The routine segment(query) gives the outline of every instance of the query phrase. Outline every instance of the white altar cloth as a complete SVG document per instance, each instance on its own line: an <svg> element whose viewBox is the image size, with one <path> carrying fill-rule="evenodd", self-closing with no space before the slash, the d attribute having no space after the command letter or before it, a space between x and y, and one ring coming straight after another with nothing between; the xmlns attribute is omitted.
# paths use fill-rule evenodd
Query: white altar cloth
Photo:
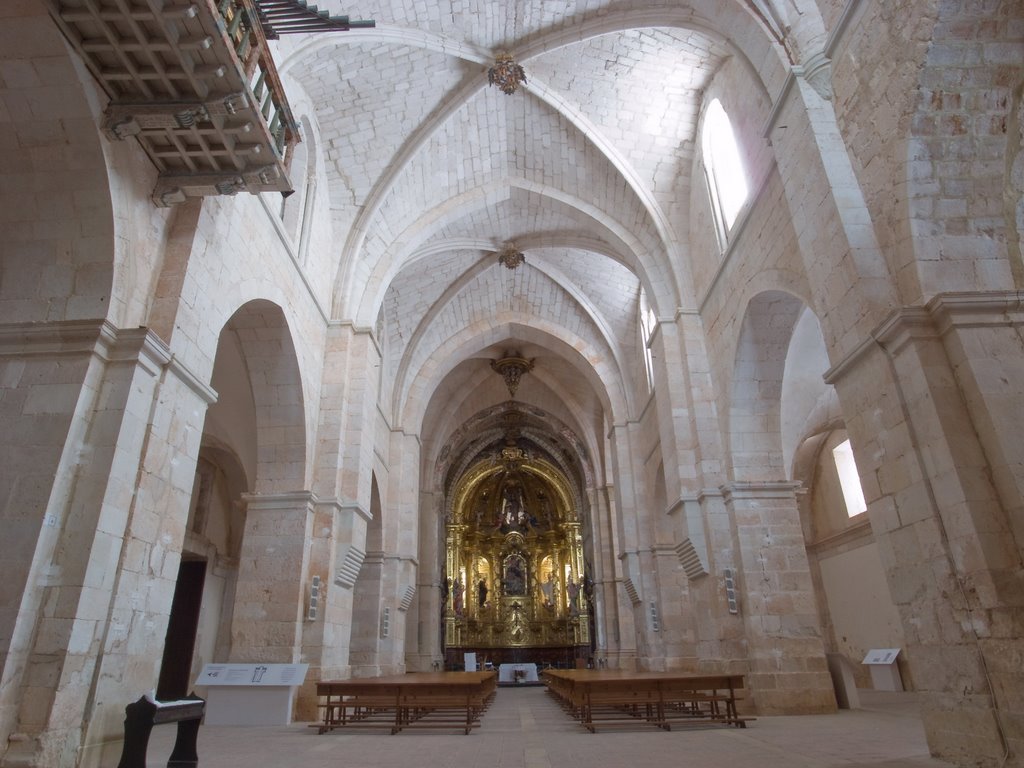
<svg viewBox="0 0 1024 768"><path fill-rule="evenodd" d="M539 682L537 667L536 663L508 663L499 665L499 683L534 682ZM521 674L517 676L515 672L520 672Z"/></svg>

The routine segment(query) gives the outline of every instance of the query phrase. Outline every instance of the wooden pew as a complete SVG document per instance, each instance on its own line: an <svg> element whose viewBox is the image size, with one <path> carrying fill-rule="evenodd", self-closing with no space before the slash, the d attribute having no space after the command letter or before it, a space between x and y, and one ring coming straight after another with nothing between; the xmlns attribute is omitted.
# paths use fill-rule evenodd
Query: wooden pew
<svg viewBox="0 0 1024 768"><path fill-rule="evenodd" d="M317 692L322 701L319 705L323 712L323 718L318 727L321 734L340 727L353 726L370 729L383 728L396 733L400 722L399 709L400 685L386 682L379 678L364 680L325 681L317 683Z"/></svg>
<svg viewBox="0 0 1024 768"><path fill-rule="evenodd" d="M683 722L690 721L713 721L744 728L751 718L739 717L736 706L737 690L743 688L743 678L739 675L703 675L667 678L663 683L663 697L667 719Z"/></svg>
<svg viewBox="0 0 1024 768"><path fill-rule="evenodd" d="M321 734L340 727L387 728L393 735L407 728L457 728L467 734L480 725L480 717L493 698L497 685L497 674L492 671L463 673L422 673L365 679L320 682L316 686L324 719L316 726Z"/></svg>
<svg viewBox="0 0 1024 768"><path fill-rule="evenodd" d="M467 734L480 725L480 717L493 698L494 688L483 679L463 682L446 681L404 686L399 701L401 717L401 728L409 727L450 729L457 726ZM490 679L496 677L491 672Z"/></svg>
<svg viewBox="0 0 1024 768"><path fill-rule="evenodd" d="M687 675L680 673L632 673L613 671L574 670L547 670L544 676L550 693L560 700L567 712L593 733L599 725L650 725L670 731L672 723L717 723L744 728L749 718L739 716L736 707L737 693L743 686L742 675Z"/></svg>
<svg viewBox="0 0 1024 768"><path fill-rule="evenodd" d="M595 721L604 724L632 725L644 723L669 730L665 717L660 681L656 679L634 679L624 678L604 680L578 686L579 716L583 725L592 732L596 732Z"/></svg>

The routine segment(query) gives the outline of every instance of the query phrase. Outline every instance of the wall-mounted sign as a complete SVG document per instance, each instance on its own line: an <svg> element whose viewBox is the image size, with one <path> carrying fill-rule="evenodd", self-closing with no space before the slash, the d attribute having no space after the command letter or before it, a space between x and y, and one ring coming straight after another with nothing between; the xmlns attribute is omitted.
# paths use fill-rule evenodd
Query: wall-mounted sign
<svg viewBox="0 0 1024 768"><path fill-rule="evenodd" d="M895 662L900 650L899 648L892 648L888 649L871 649L862 661L863 664L871 665L876 664L890 664Z"/></svg>
<svg viewBox="0 0 1024 768"><path fill-rule="evenodd" d="M308 669L308 664L271 664L256 663L250 664L227 663L223 664L206 664L194 684L205 686L297 686L302 684Z"/></svg>

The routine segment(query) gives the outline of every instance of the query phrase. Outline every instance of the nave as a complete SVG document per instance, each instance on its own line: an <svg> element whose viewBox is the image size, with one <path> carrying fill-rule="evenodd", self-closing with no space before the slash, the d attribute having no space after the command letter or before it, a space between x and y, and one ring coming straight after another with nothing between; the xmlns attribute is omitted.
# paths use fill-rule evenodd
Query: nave
<svg viewBox="0 0 1024 768"><path fill-rule="evenodd" d="M948 763L929 757L915 694L859 691L862 708L825 715L760 717L743 730L716 727L672 729L671 733L643 727L590 734L565 715L543 687L502 688L483 718L481 726L468 737L454 731L406 731L394 736L381 732L338 731L321 736L301 722L282 727L202 727L199 734L199 757L202 768L336 768L340 763L367 768L555 768L659 768L668 764L696 768L806 768L839 765L849 768L947 768ZM146 768L163 768L173 745L174 728L154 729Z"/></svg>

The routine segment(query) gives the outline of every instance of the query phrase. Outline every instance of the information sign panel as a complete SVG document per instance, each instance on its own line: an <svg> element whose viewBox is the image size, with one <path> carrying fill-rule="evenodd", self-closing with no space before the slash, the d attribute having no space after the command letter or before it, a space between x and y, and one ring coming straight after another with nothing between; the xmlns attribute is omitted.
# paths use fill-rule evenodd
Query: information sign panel
<svg viewBox="0 0 1024 768"><path fill-rule="evenodd" d="M303 684L308 668L308 664L268 664L256 663L252 664L225 663L221 664L208 664L204 666L195 684L206 686L295 686Z"/></svg>
<svg viewBox="0 0 1024 768"><path fill-rule="evenodd" d="M207 688L206 724L211 725L284 725L290 723L295 689L304 682L309 664L237 663L213 664L204 666L194 684Z"/></svg>

